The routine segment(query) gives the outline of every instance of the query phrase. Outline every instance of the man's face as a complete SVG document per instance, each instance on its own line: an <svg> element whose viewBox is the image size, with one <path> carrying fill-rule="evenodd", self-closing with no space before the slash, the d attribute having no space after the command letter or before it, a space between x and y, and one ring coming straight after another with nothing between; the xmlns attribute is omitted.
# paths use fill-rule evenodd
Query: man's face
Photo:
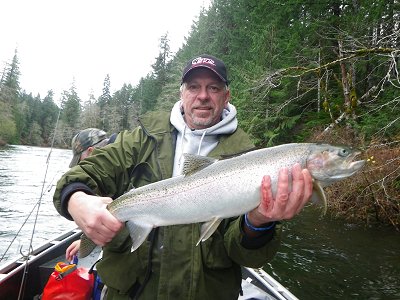
<svg viewBox="0 0 400 300"><path fill-rule="evenodd" d="M184 113L184 118L187 125L192 129L202 129L210 127L214 125L220 121L223 109L227 106L230 96L230 92L225 87L225 83L212 71L206 68L199 68L191 71L185 80L183 89L181 92L181 96Z"/></svg>

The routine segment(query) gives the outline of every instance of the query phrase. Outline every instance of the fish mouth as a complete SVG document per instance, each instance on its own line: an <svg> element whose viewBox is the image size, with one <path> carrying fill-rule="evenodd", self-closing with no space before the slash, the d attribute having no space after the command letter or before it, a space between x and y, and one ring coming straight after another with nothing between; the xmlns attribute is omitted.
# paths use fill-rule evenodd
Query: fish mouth
<svg viewBox="0 0 400 300"><path fill-rule="evenodd" d="M366 161L367 160L355 160L357 156L358 156L362 153L360 151L356 151L350 155L349 156L346 160L346 163L348 167L348 169L352 171L351 175L352 174L356 173L358 170L362 168Z"/></svg>
<svg viewBox="0 0 400 300"><path fill-rule="evenodd" d="M356 151L350 154L346 157L341 159L341 162L335 165L335 167L326 169L324 175L320 174L321 177L325 177L321 181L333 182L353 175L362 168L366 161L364 160L355 160L357 156L361 153Z"/></svg>
<svg viewBox="0 0 400 300"><path fill-rule="evenodd" d="M366 161L364 160L359 160L357 161L351 162L349 165L351 169L355 170L356 171L357 171L364 166L364 165Z"/></svg>

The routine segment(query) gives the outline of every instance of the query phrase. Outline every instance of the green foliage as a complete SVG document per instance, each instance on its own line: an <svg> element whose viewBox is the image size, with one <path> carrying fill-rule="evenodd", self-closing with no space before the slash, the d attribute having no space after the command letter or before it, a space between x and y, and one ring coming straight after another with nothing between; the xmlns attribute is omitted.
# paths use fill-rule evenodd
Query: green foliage
<svg viewBox="0 0 400 300"><path fill-rule="evenodd" d="M142 114L155 108L157 102L157 98L161 91L160 87L154 77L149 75L145 78L141 78L139 85L134 90L134 97L140 104L140 112Z"/></svg>
<svg viewBox="0 0 400 300"><path fill-rule="evenodd" d="M354 122L353 127L364 134L367 140L371 141L370 140L374 138L381 140L389 141L393 140L400 131L400 120L398 119L399 115L394 119L393 111L388 108L383 108L378 112L365 114L359 121L358 123ZM397 113L400 112L397 108ZM397 121L392 121L397 119Z"/></svg>
<svg viewBox="0 0 400 300"><path fill-rule="evenodd" d="M336 121L346 113L338 122L352 126L368 139L379 137L386 139L392 138L399 129L398 85L395 76L397 69L388 70L391 56L366 52L372 48L389 48L398 45L398 34L395 30L399 23L399 12L396 1L313 2L300 0L277 1L263 0L214 0L209 9L201 11L198 19L194 21L185 45L172 57L169 46L168 33L160 37L159 54L155 59L150 73L143 76L136 87L124 85L112 95L110 91L110 76L106 76L103 85L103 94L96 100L93 95L82 107L74 86L62 94L61 113L63 132L60 142L69 138L68 129L74 132L83 127L99 127L107 131L118 131L134 126L138 115L154 109L170 109L179 98L181 71L188 60L203 53L212 54L224 60L228 67L232 97L231 102L237 107L240 126L249 132L258 145L270 145L293 141L300 141L308 139L315 128L325 128ZM16 130L16 136L26 142L30 141L29 131L35 122L39 125L43 143L47 144L55 123L58 109L50 96L50 101L22 93L19 89L19 73L17 52L2 74L0 101L8 104ZM344 55L350 55L361 49L365 53L339 63L338 41L343 43ZM350 107L345 98L344 82L357 94L356 105Z"/></svg>
<svg viewBox="0 0 400 300"><path fill-rule="evenodd" d="M72 128L76 128L79 124L81 108L80 99L77 94L74 84L72 84L71 88L67 91L63 91L62 95L61 96L61 107L62 111L61 118L66 124Z"/></svg>
<svg viewBox="0 0 400 300"><path fill-rule="evenodd" d="M133 89L131 85L124 84L121 89L114 93L113 98L113 104L116 108L117 114L121 116L121 118L117 128L114 129L113 132L118 132L122 130L130 127L130 118L132 114L133 109L135 109L134 105L133 96Z"/></svg>
<svg viewBox="0 0 400 300"><path fill-rule="evenodd" d="M302 118L302 123L300 127L296 130L294 138L294 142L305 142L310 141L311 136L315 133L315 131L322 128L325 128L332 122L328 113L324 111L316 112L318 111L311 111L304 114ZM316 142L313 139L312 142Z"/></svg>
<svg viewBox="0 0 400 300"><path fill-rule="evenodd" d="M16 130L16 126L12 118L4 118L0 124L0 139L9 143L12 143L19 142L15 140Z"/></svg>
<svg viewBox="0 0 400 300"><path fill-rule="evenodd" d="M42 133L42 128L38 123L34 122L33 123L29 132L29 140L35 145L41 145L43 144Z"/></svg>
<svg viewBox="0 0 400 300"><path fill-rule="evenodd" d="M102 119L100 115L100 106L96 100L93 94L90 94L88 99L83 103L83 108L82 106L83 113L81 113L81 124L82 128L103 128L102 125Z"/></svg>
<svg viewBox="0 0 400 300"><path fill-rule="evenodd" d="M101 109L102 109L107 105L111 104L112 100L110 89L111 85L111 82L109 74L107 74L104 80L103 85L102 95L99 97L98 104L99 104Z"/></svg>
<svg viewBox="0 0 400 300"><path fill-rule="evenodd" d="M6 103L0 102L0 120L1 118L0 127L0 141L3 141L7 143L13 143L18 141L15 141L16 131L16 126L11 114L10 110L10 106L9 108Z"/></svg>
<svg viewBox="0 0 400 300"><path fill-rule="evenodd" d="M231 101L237 108L240 126L250 134L257 146L269 146L291 142L315 141L320 138L330 142L338 141L351 144L373 143L380 145L384 142L397 143L400 137L399 70L399 32L400 16L398 0L347 1L263 0L213 0L209 9L201 11L198 19L193 22L190 33L181 49L172 57L167 33L161 37L158 56L154 60L151 73L144 75L136 86L124 85L112 95L110 91L110 76L106 76L103 83L103 94L96 100L92 94L82 106L74 85L62 94L61 117L56 133L54 129L59 109L54 103L52 91L44 99L21 91L19 85L19 65L16 51L11 62L7 63L0 80L0 142L48 145L55 132L56 147L69 147L73 135L84 127L97 127L110 132L116 132L136 126L138 115L154 109L169 110L178 99L182 70L189 59L204 53L215 55L226 63L230 80ZM372 147L374 157L381 156L381 165L357 182L356 178L350 182L356 186L337 189L332 204L343 205L339 212L363 215L366 211L375 211L375 215L383 219L387 218L399 225L397 196L400 185L398 166L399 148L394 148L384 152ZM358 194L362 192L369 203L363 204L340 200L345 189ZM371 177L373 184L363 182Z"/></svg>
<svg viewBox="0 0 400 300"><path fill-rule="evenodd" d="M38 123L41 129L41 137L43 141L44 145L50 145L52 141L53 136L52 136L55 129L55 126L59 112L59 107L55 104L53 99L54 93L50 90L46 96L41 103L41 116Z"/></svg>
<svg viewBox="0 0 400 300"><path fill-rule="evenodd" d="M11 62L12 63L7 63L0 82L1 100L3 101L16 102L20 89L19 82L20 71L19 70L19 62L17 52L15 49L15 53Z"/></svg>

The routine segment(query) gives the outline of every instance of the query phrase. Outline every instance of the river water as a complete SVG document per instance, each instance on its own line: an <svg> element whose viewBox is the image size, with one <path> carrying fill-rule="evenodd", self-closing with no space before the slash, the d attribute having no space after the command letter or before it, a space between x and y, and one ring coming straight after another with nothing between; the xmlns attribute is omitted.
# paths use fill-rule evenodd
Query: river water
<svg viewBox="0 0 400 300"><path fill-rule="evenodd" d="M366 227L338 220L333 220L328 216L321 218L320 212L310 208L305 209L300 215L285 224L283 244L274 260L265 267L266 271L272 275L300 299L400 299L400 233L389 228ZM37 215L36 226L32 242L33 248L69 229L75 228L75 224L59 216L52 203L52 196L57 179L67 170L72 154L70 150L53 149L50 154L50 148L19 146L0 147L0 259L13 240L12 244L0 265L19 255L20 250L25 253L29 248L30 240ZM38 215L37 208L40 199L40 209Z"/></svg>
<svg viewBox="0 0 400 300"><path fill-rule="evenodd" d="M34 226L36 226L32 241L33 248L41 245L46 241L57 236L64 231L77 227L74 223L65 219L58 214L53 206L52 197L57 180L68 168L69 163L72 158L72 151L56 149L45 148L24 146L8 146L0 148L0 259L4 256L0 265L19 255L21 250L23 254L28 252ZM5 255L4 254L12 241L13 242Z"/></svg>

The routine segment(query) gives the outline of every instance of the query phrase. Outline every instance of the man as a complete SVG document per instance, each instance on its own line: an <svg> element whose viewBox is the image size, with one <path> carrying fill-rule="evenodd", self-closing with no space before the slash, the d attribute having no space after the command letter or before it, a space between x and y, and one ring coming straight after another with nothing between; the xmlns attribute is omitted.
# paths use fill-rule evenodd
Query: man
<svg viewBox="0 0 400 300"><path fill-rule="evenodd" d="M296 164L292 169L292 179L290 183L287 168L280 171L277 193L273 199L269 177L260 178L261 200L260 205L246 215L224 221L210 238L196 246L201 224L166 226L154 229L147 240L134 252L129 252L132 243L127 230L105 207L108 203L128 190L180 174L183 153L191 153L219 158L223 155L231 155L251 149L253 145L247 135L237 127L236 108L229 103L230 97L229 84L225 63L211 55L203 55L190 61L183 71L181 86L181 100L176 103L170 113L153 112L142 117L138 128L120 133L115 142L99 150L66 173L58 182L54 198L55 207L63 216L76 222L89 238L97 244L103 246L103 260L96 265L100 276L108 288L107 299L226 299L237 299L240 291L241 275L241 265L259 268L274 257L280 242L281 225L278 221L291 218L300 212L312 195L312 182L310 173Z"/></svg>
<svg viewBox="0 0 400 300"><path fill-rule="evenodd" d="M82 160L90 156L95 148L100 148L106 145L115 141L116 135L115 133L108 138L105 131L95 128L89 128L82 130L74 136L71 142L71 146L73 154L73 157L70 163L69 167L71 168L76 165ZM66 249L66 258L69 262L73 260L73 256L77 254L80 246L80 241L78 240L70 244L70 246Z"/></svg>
<svg viewBox="0 0 400 300"><path fill-rule="evenodd" d="M116 134L111 135L109 139L106 134L107 133L102 130L95 128L88 128L83 130L82 130L77 134L73 137L71 144L73 153L73 157L70 163L69 167L71 168L76 165L82 160L91 155L91 154L95 148L100 148L114 141L116 137Z"/></svg>

